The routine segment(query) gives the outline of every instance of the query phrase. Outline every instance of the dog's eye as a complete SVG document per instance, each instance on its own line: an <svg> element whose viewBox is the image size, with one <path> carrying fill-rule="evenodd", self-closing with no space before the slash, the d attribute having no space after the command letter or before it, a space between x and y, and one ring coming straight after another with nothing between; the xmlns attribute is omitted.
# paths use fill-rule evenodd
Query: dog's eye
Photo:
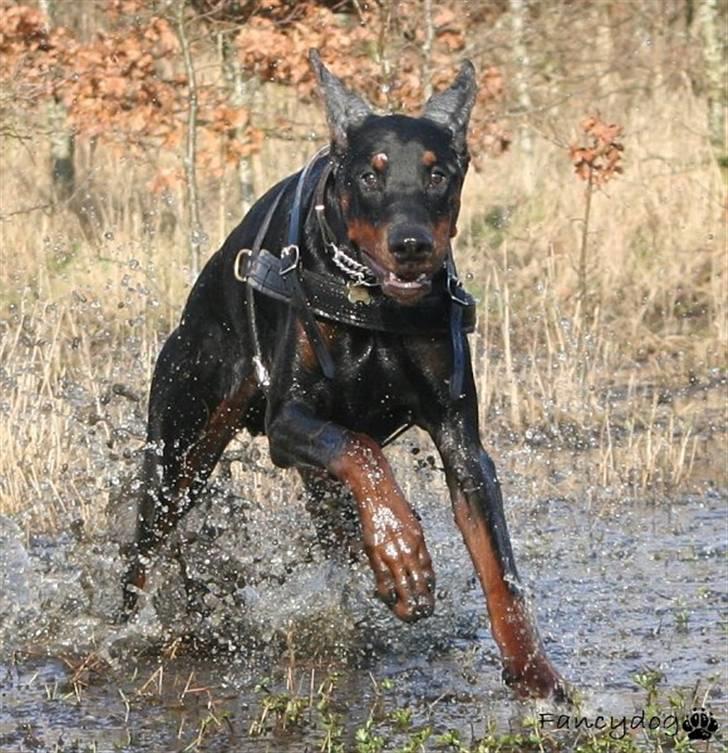
<svg viewBox="0 0 728 753"><path fill-rule="evenodd" d="M369 171L364 173L360 176L360 180L363 185L368 189L373 189L377 187L379 183L378 177L373 171Z"/></svg>
<svg viewBox="0 0 728 753"><path fill-rule="evenodd" d="M437 168L432 170L430 174L429 183L429 187L439 187L444 186L447 180L446 174Z"/></svg>

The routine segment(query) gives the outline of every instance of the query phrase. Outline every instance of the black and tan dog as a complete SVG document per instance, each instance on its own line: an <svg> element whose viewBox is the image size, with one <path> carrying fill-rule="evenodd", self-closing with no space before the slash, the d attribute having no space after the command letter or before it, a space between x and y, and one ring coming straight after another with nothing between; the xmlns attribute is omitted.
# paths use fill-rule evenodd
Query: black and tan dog
<svg viewBox="0 0 728 753"><path fill-rule="evenodd" d="M522 695L564 696L565 684L548 660L519 585L494 464L480 444L476 395L465 333L473 327L473 302L458 284L451 249L468 158L466 135L476 87L473 65L466 61L451 87L429 99L421 117L378 116L324 67L315 51L311 56L331 131L330 150L264 195L209 261L194 286L177 329L167 341L158 360L151 389L144 486L131 562L125 585L126 607L133 609L152 552L194 502L228 442L242 429L267 434L272 462L281 467L297 467L316 501L329 481L346 485L355 499L364 545L380 597L401 620L412 622L433 613L435 576L421 527L380 448L393 432L416 424L430 434L442 458L455 516L486 596L493 633L502 653L505 679Z"/></svg>

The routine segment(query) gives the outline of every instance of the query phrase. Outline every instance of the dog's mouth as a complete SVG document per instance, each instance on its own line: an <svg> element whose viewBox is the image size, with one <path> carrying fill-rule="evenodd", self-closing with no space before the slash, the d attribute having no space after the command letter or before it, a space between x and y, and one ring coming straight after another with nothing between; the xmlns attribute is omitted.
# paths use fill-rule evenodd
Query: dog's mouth
<svg viewBox="0 0 728 753"><path fill-rule="evenodd" d="M360 249L363 257L380 286L383 293L387 296L405 304L411 304L425 296L432 288L432 274L428 272L406 271L398 273L379 264L367 253Z"/></svg>
<svg viewBox="0 0 728 753"><path fill-rule="evenodd" d="M431 290L432 284L432 280L430 276L425 273L420 274L414 279L408 280L398 276L393 271L388 271L386 275L380 279L380 282L383 293L402 302L413 302L419 299L425 295Z"/></svg>

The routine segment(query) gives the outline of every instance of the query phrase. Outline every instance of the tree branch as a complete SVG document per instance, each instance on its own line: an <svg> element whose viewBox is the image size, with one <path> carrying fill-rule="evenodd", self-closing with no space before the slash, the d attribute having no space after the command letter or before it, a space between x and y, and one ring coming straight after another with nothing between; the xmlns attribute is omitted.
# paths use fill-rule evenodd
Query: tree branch
<svg viewBox="0 0 728 753"><path fill-rule="evenodd" d="M191 55L190 46L185 25L185 14L186 0L178 0L177 9L177 31L183 55L184 64L188 82L186 143L185 154L183 161L185 173L189 213L189 243L192 274L196 277L200 269L200 248L204 235L200 220L199 197L196 174L197 140L196 125L197 127L198 97L196 75Z"/></svg>

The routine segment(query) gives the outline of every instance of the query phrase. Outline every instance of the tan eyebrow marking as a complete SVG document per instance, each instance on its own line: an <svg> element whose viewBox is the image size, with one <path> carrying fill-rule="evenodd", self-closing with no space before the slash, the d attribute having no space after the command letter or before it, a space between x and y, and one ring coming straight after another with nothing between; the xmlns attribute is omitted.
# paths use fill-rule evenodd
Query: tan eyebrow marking
<svg viewBox="0 0 728 753"><path fill-rule="evenodd" d="M423 154L421 160L422 164L429 167L433 166L437 161L437 157L435 153L427 149Z"/></svg>
<svg viewBox="0 0 728 753"><path fill-rule="evenodd" d="M384 172L388 164L388 157L386 153L381 152L374 155L371 160L371 164L374 169L378 172Z"/></svg>

